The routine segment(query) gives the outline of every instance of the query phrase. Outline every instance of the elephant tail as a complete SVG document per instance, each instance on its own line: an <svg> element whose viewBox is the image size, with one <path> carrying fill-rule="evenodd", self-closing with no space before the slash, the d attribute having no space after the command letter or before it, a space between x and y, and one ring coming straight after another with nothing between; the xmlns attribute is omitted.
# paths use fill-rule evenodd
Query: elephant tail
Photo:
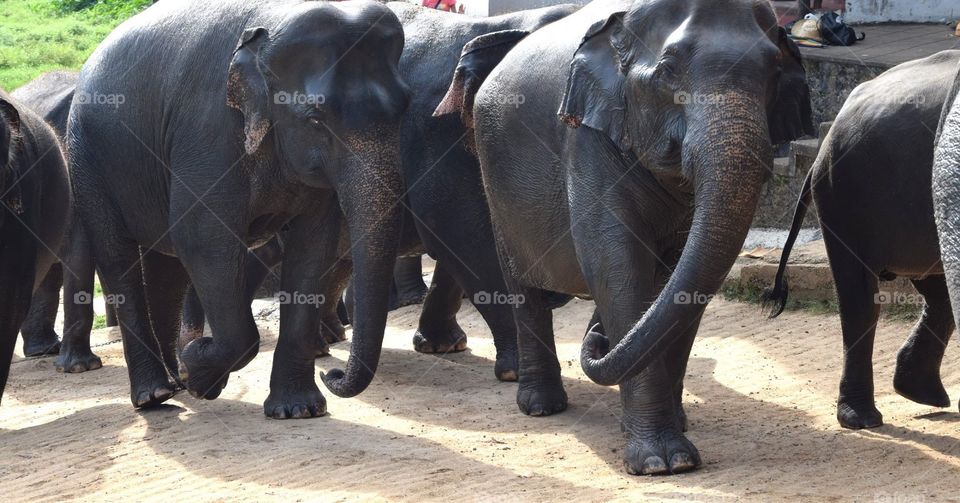
<svg viewBox="0 0 960 503"><path fill-rule="evenodd" d="M763 308L769 310L769 318L774 318L781 314L786 305L789 288L785 273L790 254L797 238L811 200L811 191L812 179L815 169L810 169L805 177L797 203L790 231L782 251L773 287L765 290L760 297Z"/></svg>
<svg viewBox="0 0 960 503"><path fill-rule="evenodd" d="M530 31L514 29L494 32L476 37L464 46L449 89L433 113L435 117L459 112L463 124L468 130L472 130L474 125L473 108L475 96L484 81L512 48L530 33ZM468 136L472 139L472 134Z"/></svg>

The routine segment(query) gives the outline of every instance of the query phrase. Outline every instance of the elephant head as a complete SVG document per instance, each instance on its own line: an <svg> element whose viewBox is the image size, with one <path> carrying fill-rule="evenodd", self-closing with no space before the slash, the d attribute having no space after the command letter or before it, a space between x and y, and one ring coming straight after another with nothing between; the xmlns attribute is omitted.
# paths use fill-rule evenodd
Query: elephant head
<svg viewBox="0 0 960 503"><path fill-rule="evenodd" d="M771 173L773 158L772 145L788 141L805 133L814 134L805 74L797 47L789 40L766 0L692 0L688 2L665 0L636 0L629 8L591 26L572 59L559 117L572 127L587 127L605 134L624 154L653 172L663 182L693 195L692 225L678 264L662 292L633 329L611 350L604 336L591 331L584 343L580 362L586 374L597 383L615 384L638 374L698 318L706 304L693 299L708 298L718 290L740 250L752 220L763 184Z"/></svg>
<svg viewBox="0 0 960 503"><path fill-rule="evenodd" d="M389 291L396 251L400 218L399 198L404 191L400 175L399 124L409 100L408 88L400 77L398 66L404 43L402 26L394 13L376 2L305 2L285 11L285 17L274 28L252 27L243 32L230 63L227 86L227 103L243 115L242 143L246 153L255 159L273 157L281 167L281 176L310 187L335 189L351 237L356 303L352 352L345 373L335 370L324 380L331 391L342 396L354 396L368 385L377 366L386 318Z"/></svg>

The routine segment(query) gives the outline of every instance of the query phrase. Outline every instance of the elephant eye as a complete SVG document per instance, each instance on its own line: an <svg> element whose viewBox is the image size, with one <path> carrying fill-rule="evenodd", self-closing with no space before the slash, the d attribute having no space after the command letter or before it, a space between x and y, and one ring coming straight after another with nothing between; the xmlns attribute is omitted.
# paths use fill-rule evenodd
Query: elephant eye
<svg viewBox="0 0 960 503"><path fill-rule="evenodd" d="M319 129L322 125L322 122L319 116L314 115L310 115L307 119L310 125L314 127Z"/></svg>

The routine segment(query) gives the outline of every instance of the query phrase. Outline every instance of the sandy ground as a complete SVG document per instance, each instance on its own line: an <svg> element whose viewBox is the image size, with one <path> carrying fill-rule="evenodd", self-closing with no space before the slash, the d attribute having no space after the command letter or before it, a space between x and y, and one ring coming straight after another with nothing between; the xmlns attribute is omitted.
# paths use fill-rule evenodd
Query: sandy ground
<svg viewBox="0 0 960 503"><path fill-rule="evenodd" d="M586 380L576 362L581 336L592 307L577 300L554 314L570 407L565 413L545 418L524 417L514 404L515 384L495 382L492 371L493 345L487 329L472 306L464 305L459 321L470 336L468 352L439 358L413 352L410 341L420 308L413 306L392 313L377 382L359 397L344 400L328 395L329 416L307 420L269 421L262 413L277 330L276 323L263 323L262 354L233 377L220 399L205 403L182 393L163 408L138 413L129 404L126 371L119 342L95 348L104 359L104 369L77 375L57 374L50 358L24 360L18 351L0 413L0 491L4 500L186 498L202 500L405 500L428 501L517 499L522 501L671 499L705 500L813 498L819 500L864 500L902 503L951 497L960 486L958 414L954 407L944 411L911 403L893 393L890 379L896 352L910 325L891 321L882 322L875 355L878 404L888 424L872 431L842 431L833 417L841 354L838 317L789 312L768 322L756 306L717 300L709 307L690 363L685 400L691 423L689 436L698 446L706 463L698 472L670 477L634 477L623 473L620 460L623 443L618 424L620 410L617 392ZM960 392L960 368L948 350L944 370L948 391ZM317 360L317 370L343 366L348 347L343 343L334 346L332 356ZM94 343L117 339L115 330L97 330Z"/></svg>

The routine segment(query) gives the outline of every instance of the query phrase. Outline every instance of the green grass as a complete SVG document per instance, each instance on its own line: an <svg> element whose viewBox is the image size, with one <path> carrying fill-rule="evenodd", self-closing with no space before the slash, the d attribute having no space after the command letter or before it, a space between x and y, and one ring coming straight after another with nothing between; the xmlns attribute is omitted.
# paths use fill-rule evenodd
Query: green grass
<svg viewBox="0 0 960 503"><path fill-rule="evenodd" d="M784 311L800 310L811 314L822 315L839 315L839 307L836 299L824 300L818 300L789 297ZM760 305L762 289L748 285L740 284L733 285L727 284L721 288L719 294L726 299L734 301ZM923 306L912 304L886 304L881 307L881 315L884 319L897 321L912 322L918 318Z"/></svg>
<svg viewBox="0 0 960 503"><path fill-rule="evenodd" d="M146 0L0 0L0 88L12 90L48 71L60 69L79 69L93 50L119 23L153 2Z"/></svg>
<svg viewBox="0 0 960 503"><path fill-rule="evenodd" d="M103 329L107 327L107 319L105 315L101 315L97 314L94 319L93 326L93 330Z"/></svg>

